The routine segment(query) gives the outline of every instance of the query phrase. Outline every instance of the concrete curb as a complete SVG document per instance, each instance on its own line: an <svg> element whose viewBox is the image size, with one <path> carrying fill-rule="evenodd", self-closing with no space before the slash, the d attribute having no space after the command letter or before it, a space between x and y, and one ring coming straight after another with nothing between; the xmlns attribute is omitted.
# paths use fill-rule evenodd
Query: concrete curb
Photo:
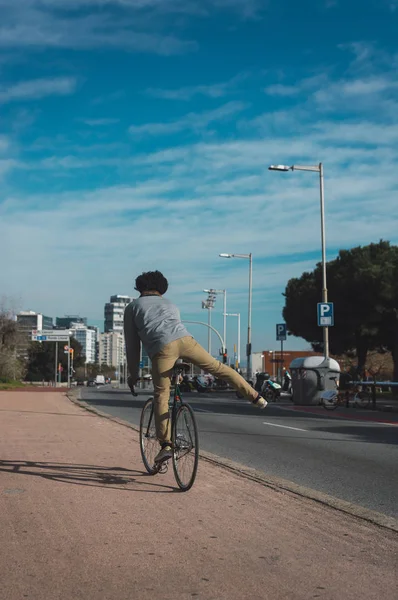
<svg viewBox="0 0 398 600"><path fill-rule="evenodd" d="M200 455L201 459L223 469L228 470L239 476L249 479L278 492L286 492L304 498L309 499L354 517L358 518L387 529L398 532L398 519L393 518L383 514L337 498L278 477L266 475L259 471L225 458L200 450ZM127 427L139 433L139 427L123 420L98 410L85 402L80 397L80 390L73 390L66 394L70 401L91 413L114 422L125 427Z"/></svg>

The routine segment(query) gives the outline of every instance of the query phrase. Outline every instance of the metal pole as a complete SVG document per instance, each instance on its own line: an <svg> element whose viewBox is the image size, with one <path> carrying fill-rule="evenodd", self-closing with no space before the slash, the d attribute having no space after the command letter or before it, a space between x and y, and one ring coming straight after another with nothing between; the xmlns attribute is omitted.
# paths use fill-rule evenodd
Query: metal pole
<svg viewBox="0 0 398 600"><path fill-rule="evenodd" d="M141 366L142 362L142 355L143 357L142 350L142 345L140 342L140 363L139 374L140 380L139 387L141 388L143 385L142 376L143 378L143 371Z"/></svg>
<svg viewBox="0 0 398 600"><path fill-rule="evenodd" d="M282 385L283 376L284 358L283 340L281 340L281 355L280 372L280 382Z"/></svg>
<svg viewBox="0 0 398 600"><path fill-rule="evenodd" d="M328 300L327 281L326 266L326 244L325 221L324 194L324 181L323 164L319 162L320 186L320 199L321 221L321 232L322 254L322 302L326 303ZM329 334L328 327L323 327L324 351L325 358L329 358Z"/></svg>
<svg viewBox="0 0 398 600"><path fill-rule="evenodd" d="M240 368L240 358L241 360L240 351L241 340L240 337L240 313L238 313L238 346L237 355L238 365Z"/></svg>
<svg viewBox="0 0 398 600"><path fill-rule="evenodd" d="M227 352L226 339L226 326L227 314L226 295L227 294L226 290L223 290L224 296L224 306L223 323L224 327L223 336L224 342L223 353Z"/></svg>
<svg viewBox="0 0 398 600"><path fill-rule="evenodd" d="M58 362L58 341L56 341L55 344L55 373L54 382L56 388L57 386L57 378L58 370L57 372Z"/></svg>
<svg viewBox="0 0 398 600"><path fill-rule="evenodd" d="M70 388L70 337L68 337L68 356L67 367L68 371L67 376L67 387Z"/></svg>
<svg viewBox="0 0 398 600"><path fill-rule="evenodd" d="M251 324L252 302L252 252L249 255L249 295L248 318L248 322L247 345L247 379L250 380L252 375L251 362Z"/></svg>
<svg viewBox="0 0 398 600"><path fill-rule="evenodd" d="M209 307L208 310L208 322L209 326L208 335L208 352L211 356L211 331L210 326L211 328L211 307Z"/></svg>
<svg viewBox="0 0 398 600"><path fill-rule="evenodd" d="M222 335L219 333L217 329L207 323L201 321L183 320L182 319L182 323L188 323L197 324L205 326L215 333L220 341L221 347L222 347L224 342L223 341Z"/></svg>

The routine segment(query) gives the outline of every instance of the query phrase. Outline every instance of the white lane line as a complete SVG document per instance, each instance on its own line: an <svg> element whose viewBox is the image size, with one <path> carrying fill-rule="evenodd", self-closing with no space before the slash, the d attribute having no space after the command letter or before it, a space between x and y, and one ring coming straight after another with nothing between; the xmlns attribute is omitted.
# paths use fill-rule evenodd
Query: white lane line
<svg viewBox="0 0 398 600"><path fill-rule="evenodd" d="M298 428L289 426L281 425L273 423L267 422L263 422L263 424L264 424L277 427L285 428L298 431L307 432L308 430Z"/></svg>
<svg viewBox="0 0 398 600"><path fill-rule="evenodd" d="M195 408L195 412L201 412L208 413L212 411L206 409L200 408Z"/></svg>

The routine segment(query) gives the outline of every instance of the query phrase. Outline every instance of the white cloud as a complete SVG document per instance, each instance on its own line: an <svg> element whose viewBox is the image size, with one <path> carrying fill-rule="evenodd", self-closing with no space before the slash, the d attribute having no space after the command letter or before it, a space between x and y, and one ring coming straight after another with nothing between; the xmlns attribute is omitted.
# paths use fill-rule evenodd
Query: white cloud
<svg viewBox="0 0 398 600"><path fill-rule="evenodd" d="M210 98L218 98L223 97L233 90L237 85L246 79L250 75L247 73L241 73L227 81L206 85L205 84L192 86L188 86L175 89L168 89L150 88L146 90L147 94L155 97L172 100L181 100L186 101L191 99L196 96L206 96Z"/></svg>
<svg viewBox="0 0 398 600"><path fill-rule="evenodd" d="M43 6L39 1L20 0L26 5L16 7L15 3L7 0L0 0L0 11L3 5L3 19L0 28L0 47L9 48L37 47L68 48L87 48L108 47L167 55L178 54L194 50L198 47L194 41L180 39L170 34L165 35L158 31L154 30L155 23L136 15L134 11L129 10L122 17L115 14L109 14L98 9L98 3L92 5L92 12L83 15L79 12L61 13L56 11L42 10ZM125 9L134 9L134 6L125 5ZM62 10L66 10L66 5L62 2ZM50 3L53 8L55 3Z"/></svg>
<svg viewBox="0 0 398 600"><path fill-rule="evenodd" d="M200 130L206 128L210 123L229 118L245 109L247 105L241 102L230 102L218 108L213 110L200 113L190 113L177 120L169 122L148 123L141 125L133 125L129 127L129 132L133 135L139 136L144 135L162 135L174 133L186 130Z"/></svg>
<svg viewBox="0 0 398 600"><path fill-rule="evenodd" d="M398 87L398 81L386 76L380 76L361 79L343 80L336 82L332 82L315 92L313 98L319 104L329 109L333 108L338 104L349 102L360 102L367 105L371 102L373 106L376 97L382 93L388 91L395 91ZM349 109L358 109L358 103L353 106L348 106Z"/></svg>
<svg viewBox="0 0 398 600"><path fill-rule="evenodd" d="M183 39L172 33L179 28L175 23L177 15L188 20L192 17L205 18L220 11L227 11L244 18L258 18L264 7L262 0L67 0L0 0L0 13L2 17L0 28L0 48L72 48L87 49L105 47L132 51L153 53L167 56L195 51L198 46L195 40Z"/></svg>
<svg viewBox="0 0 398 600"><path fill-rule="evenodd" d="M18 166L18 162L16 160L12 159L1 159L0 157L0 180L9 172L11 171Z"/></svg>
<svg viewBox="0 0 398 600"><path fill-rule="evenodd" d="M298 94L302 90L298 87L290 85L278 84L268 85L264 90L266 94L270 95L283 96L290 96Z"/></svg>
<svg viewBox="0 0 398 600"><path fill-rule="evenodd" d="M101 118L93 119L95 118L91 119L82 119L81 121L87 125L91 127L97 127L106 126L116 124L121 120L117 118Z"/></svg>
<svg viewBox="0 0 398 600"><path fill-rule="evenodd" d="M0 103L6 103L21 100L25 100L40 99L47 96L58 95L67 95L71 94L75 91L77 82L75 78L71 77L58 77L54 78L46 78L24 81L8 86L0 87Z"/></svg>
<svg viewBox="0 0 398 600"><path fill-rule="evenodd" d="M4 153L9 148L10 144L9 138L4 135L0 135L0 155Z"/></svg>

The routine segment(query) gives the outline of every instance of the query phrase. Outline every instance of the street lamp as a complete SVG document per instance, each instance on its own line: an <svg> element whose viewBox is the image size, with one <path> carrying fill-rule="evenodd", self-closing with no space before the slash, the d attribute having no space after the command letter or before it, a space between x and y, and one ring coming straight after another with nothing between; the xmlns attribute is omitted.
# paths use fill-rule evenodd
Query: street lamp
<svg viewBox="0 0 398 600"><path fill-rule="evenodd" d="M327 303L328 294L327 287L326 264L325 221L324 198L324 179L323 164L319 162L319 165L310 166L296 165L289 166L283 165L271 165L268 170L286 172L291 170L308 171L319 173L320 185L320 200L321 222L321 233L322 255L322 302ZM325 358L329 358L329 334L328 327L323 327L324 351Z"/></svg>
<svg viewBox="0 0 398 600"><path fill-rule="evenodd" d="M223 258L240 258L249 260L249 289L248 312L248 320L247 343L246 351L247 359L247 379L250 380L252 375L251 370L251 324L252 302L252 253L246 254L238 254L222 253L218 255Z"/></svg>
<svg viewBox="0 0 398 600"><path fill-rule="evenodd" d="M223 334L224 344L222 348L223 355L226 351L226 299L227 293L225 289L224 290L210 289L204 289L203 291L206 293L217 296L216 295L221 292L224 296L223 311Z"/></svg>
<svg viewBox="0 0 398 600"><path fill-rule="evenodd" d="M238 319L238 332L237 351L237 359L238 365L240 368L240 347L241 343L240 336L240 313L227 313L226 316L229 317L237 317Z"/></svg>
<svg viewBox="0 0 398 600"><path fill-rule="evenodd" d="M208 311L208 353L211 354L211 311L214 307L214 304L216 299L216 295L213 293L209 292L206 301L202 301L202 309L207 309Z"/></svg>

